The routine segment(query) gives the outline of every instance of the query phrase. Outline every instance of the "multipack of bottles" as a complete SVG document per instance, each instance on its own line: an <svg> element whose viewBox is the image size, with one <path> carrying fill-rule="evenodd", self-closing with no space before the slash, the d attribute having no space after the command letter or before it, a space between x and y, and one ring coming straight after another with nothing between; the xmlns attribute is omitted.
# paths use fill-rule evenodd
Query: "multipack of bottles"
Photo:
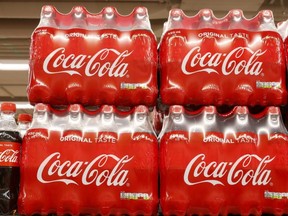
<svg viewBox="0 0 288 216"><path fill-rule="evenodd" d="M160 89L160 93L163 103L171 105L178 104L185 105L190 104L213 105L248 105L252 106L259 105L263 106L272 105L281 105L285 104L287 100L286 81L286 71L284 47L283 41L275 26L272 12L267 10L259 12L257 16L249 20L245 18L241 10L232 10L223 18L216 18L211 10L205 9L199 11L199 13L192 17L188 17L179 9L174 9L170 11L168 20L165 24L163 34L161 39L159 55L161 72Z"/></svg>
<svg viewBox="0 0 288 216"><path fill-rule="evenodd" d="M164 215L182 215L186 214L209 215L225 215L229 214L254 215L260 215L266 213L277 215L287 214L288 209L287 200L287 193L288 163L287 159L288 147L288 134L282 120L280 111L278 107L268 107L258 114L251 114L246 106L237 106L229 113L218 113L214 106L206 106L201 109L192 112L181 106L170 106L169 114L166 119L161 137L160 146L160 202Z"/></svg>
<svg viewBox="0 0 288 216"><path fill-rule="evenodd" d="M74 7L69 14L61 14L53 6L43 6L40 23L32 35L30 62L30 76L28 88L28 97L30 102L35 105L33 121L23 140L20 190L18 204L19 214L96 215L152 215L158 213L158 143L152 120L157 113L153 109L158 95L157 78L157 63L158 59L156 38L151 29L146 7L135 8L129 16L120 15L115 8L107 7L97 14L91 14L83 7Z"/></svg>
<svg viewBox="0 0 288 216"><path fill-rule="evenodd" d="M30 72L34 76L30 76L28 88L28 99L32 104L41 103L60 105L79 103L86 105L99 105L106 104L123 106L146 105L151 106L155 105L158 91L157 84L157 43L156 38L151 29L147 9L143 7L135 8L129 16L121 16L115 8L107 7L97 14L91 14L83 7L74 7L69 14L61 14L52 6L43 6L40 22L32 35Z"/></svg>
<svg viewBox="0 0 288 216"><path fill-rule="evenodd" d="M10 175L11 184L1 175L0 210L5 213L15 213L18 196L18 213L22 215L44 214L71 215L182 215L256 215L267 214L282 215L288 214L288 133L283 123L280 110L287 102L286 75L288 23L284 22L275 27L272 11L260 11L253 19L246 19L241 10L231 10L224 18L216 18L211 10L204 9L191 18L178 9L172 9L164 26L162 37L157 50L156 38L151 29L147 8L141 7L135 8L130 15L120 15L115 8L107 7L97 14L90 13L83 7L75 7L67 14L61 14L52 6L43 6L40 22L31 37L29 84L27 90L29 101L35 106L32 123L31 116L19 115L17 127L14 117L15 105L1 105L0 140L0 168ZM20 187L18 195L20 165Z"/></svg>
<svg viewBox="0 0 288 216"><path fill-rule="evenodd" d="M267 214L282 215L288 213L287 191L288 163L287 157L288 149L288 135L282 120L279 105L285 105L287 100L285 51L283 41L275 26L272 11L260 11L257 16L249 20L244 17L241 10L231 10L223 19L216 18L211 10L201 10L194 17L188 17L179 9L170 10L169 19L165 24L160 44L160 66L161 70L160 95L163 103L170 106L169 113L165 116L162 130L159 136L160 144L160 205L164 215L256 215ZM195 106L205 106L195 110ZM235 107L231 111L230 105Z"/></svg>
<svg viewBox="0 0 288 216"><path fill-rule="evenodd" d="M149 113L145 106L138 106L128 111L121 111L112 106L105 105L93 111L85 109L81 105L75 104L63 110L56 110L47 105L37 104L35 108L33 124L24 138L21 167L21 189L19 199L19 211L28 215L36 213L46 214L55 213L59 215L68 214L77 215L81 214L104 215L142 214L147 215L157 212L158 202L158 142L148 117Z"/></svg>

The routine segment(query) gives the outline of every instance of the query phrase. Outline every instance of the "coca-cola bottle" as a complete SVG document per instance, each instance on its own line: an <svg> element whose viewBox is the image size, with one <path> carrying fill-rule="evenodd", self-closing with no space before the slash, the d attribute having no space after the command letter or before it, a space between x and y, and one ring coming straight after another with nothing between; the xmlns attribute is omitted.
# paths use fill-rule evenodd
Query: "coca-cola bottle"
<svg viewBox="0 0 288 216"><path fill-rule="evenodd" d="M17 130L17 126L16 122L14 118L16 110L16 105L13 103L2 103L1 108L0 131L0 213L5 215L15 213L17 208L17 202L19 187L19 181L20 177L19 164L20 150L21 138L19 133Z"/></svg>
<svg viewBox="0 0 288 216"><path fill-rule="evenodd" d="M222 128L224 135L223 145L221 151L226 152L219 161L235 161L235 158L248 157L247 162L251 158L252 163L248 163L243 166L243 173L250 172L251 169L256 170L258 165L253 159L253 153L257 154L257 148L260 148L257 145L256 122L255 118L249 113L248 107L244 106L236 106L231 113L229 113L223 123ZM225 187L228 189L225 191L230 191L230 198L227 192L226 195L226 206L224 212L234 214L244 214L259 213L257 207L259 206L259 202L261 195L258 191L258 187L254 187L253 190L247 188L249 187L243 187L246 183L244 177L242 181L243 185L242 186L238 185L234 187ZM234 182L230 182L230 184L234 184L236 178L234 176ZM236 197L232 194L239 194ZM230 172L232 177L232 172Z"/></svg>
<svg viewBox="0 0 288 216"><path fill-rule="evenodd" d="M259 188L259 193L264 194L259 201L261 205L263 213L270 214L279 215L283 215L287 214L288 210L287 200L288 176L288 162L287 158L288 152L288 134L283 122L280 110L278 107L271 106L266 108L260 115L258 119L257 133L258 137L258 144L257 148L259 157L260 155L263 159L263 164L266 164L267 169L271 170L270 178L262 178L262 181L265 180L268 182L265 187Z"/></svg>
<svg viewBox="0 0 288 216"><path fill-rule="evenodd" d="M68 111L69 112L67 116L68 118L68 122L66 122L67 126L66 124L64 128L63 136L69 136L73 139L72 137L78 137L78 139L81 139L82 135L82 131L83 127L82 122L83 124L83 108L81 105L77 104L72 104L74 105L70 105Z"/></svg>
<svg viewBox="0 0 288 216"><path fill-rule="evenodd" d="M18 130L22 138L23 138L26 133L26 132L29 128L31 126L32 116L32 115L26 113L22 113L18 115Z"/></svg>
<svg viewBox="0 0 288 216"><path fill-rule="evenodd" d="M195 121L190 123L190 128L193 129L189 131L190 141L190 151L195 155L194 159L202 157L208 158L212 161L223 161L223 155L217 153L222 151L224 137L223 133L221 129L223 117L217 111L215 106L206 106L201 109L199 113L190 113L191 116L194 116ZM196 187L189 187L190 193L198 194L200 190L204 194L202 199L196 196L189 198L189 205L198 207L191 208L191 212L195 212L198 214L209 214L216 215L220 213L225 202L225 197L227 196L223 187L215 187L215 185L209 184L203 184L199 183ZM185 170L184 175L184 180L187 185L193 185L195 180L196 182L201 181L196 174L195 178L191 177L192 170L197 170L196 164L192 164L191 159L189 164ZM202 212L198 210L199 208L203 209ZM212 168L210 172L216 170Z"/></svg>
<svg viewBox="0 0 288 216"><path fill-rule="evenodd" d="M33 194L34 189L37 182L35 179L35 176L37 172L37 168L35 165L35 159L37 155L42 155L44 147L40 151L35 147L28 142L33 139L37 146L41 146L46 143L49 138L50 134L49 129L51 124L50 123L51 116L50 107L45 104L37 104L34 109L33 118L31 126L27 131L23 139L22 146L22 152L20 164L20 172L21 176L20 183L20 190L18 200L18 211L21 215L23 212L31 214L42 209L45 214L47 202L47 197L45 197L45 202L43 199L43 193L37 193ZM24 184L24 180L29 182L29 184ZM31 158L29 157L29 153L34 156ZM33 175L29 174L34 171ZM29 143L31 145L25 145ZM31 149L28 147L31 146Z"/></svg>

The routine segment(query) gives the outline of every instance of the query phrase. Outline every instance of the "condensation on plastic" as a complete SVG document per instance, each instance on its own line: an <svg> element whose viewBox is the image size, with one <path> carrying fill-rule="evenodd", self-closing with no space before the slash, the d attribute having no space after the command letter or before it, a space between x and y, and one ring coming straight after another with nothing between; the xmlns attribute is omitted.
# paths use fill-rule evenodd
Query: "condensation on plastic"
<svg viewBox="0 0 288 216"><path fill-rule="evenodd" d="M86 8L81 6L77 6L73 7L69 13L65 14L60 13L54 6L47 5L42 7L40 23L39 22L38 28L43 27L51 27L66 30L64 29L80 28L90 30L111 29L115 29L123 31L128 31L138 29L143 29L147 30L152 31L147 9L144 7L136 7L130 14L125 16L118 13L117 9L113 7L106 7L102 9L99 13L89 13Z"/></svg>
<svg viewBox="0 0 288 216"><path fill-rule="evenodd" d="M230 10L227 15L221 18L215 17L211 9L203 9L199 11L196 15L192 16L188 16L180 9L172 9L169 13L168 21L164 25L163 32L163 36L168 30L179 29L200 29L207 28L223 30L240 29L244 29L250 31L273 31L277 32L277 29L275 25L273 16L273 12L269 10L265 10L259 11L257 15L251 19L247 19L244 15L242 10L238 9Z"/></svg>
<svg viewBox="0 0 288 216"><path fill-rule="evenodd" d="M85 109L82 105L76 104L70 105L64 109L53 109L50 105L42 104L36 104L33 119L30 129L44 128L43 129L60 131L69 130L80 130L84 132L93 132L105 131L119 133L148 132L155 135L154 126L152 125L153 121L149 117L149 111L147 107L142 105L134 107L134 108L128 111L123 111L111 105L104 105L99 108L92 110Z"/></svg>
<svg viewBox="0 0 288 216"><path fill-rule="evenodd" d="M262 112L257 114L253 114L249 113L248 107L244 106L235 106L233 110L229 113L218 113L215 106L205 106L198 110L194 111L190 111L186 109L180 105L175 105L170 107L168 115L164 117L163 127L159 136L160 140L165 133L173 131L181 130L189 132L202 132L204 135L206 131L215 132L220 132L224 134L228 131L235 133L244 131L245 132L251 132L257 134L265 133L270 134L277 132L284 134L288 134L283 122L280 110L278 107L268 107Z"/></svg>

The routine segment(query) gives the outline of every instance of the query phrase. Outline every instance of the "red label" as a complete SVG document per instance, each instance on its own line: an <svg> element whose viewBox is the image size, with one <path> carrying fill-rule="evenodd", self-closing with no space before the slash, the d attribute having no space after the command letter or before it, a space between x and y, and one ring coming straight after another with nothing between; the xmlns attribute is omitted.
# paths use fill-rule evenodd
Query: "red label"
<svg viewBox="0 0 288 216"><path fill-rule="evenodd" d="M203 135L202 133L190 133L181 132L181 137L187 137L178 140L172 139L179 132L172 132L164 135L160 144L160 200L162 209L164 214L244 214L278 213L285 214L288 212L288 185L287 181L288 175L288 162L287 158L288 152L288 139L286 135L260 135L257 137L251 133L235 133L234 138L231 136L224 137L217 133L212 133ZM213 137L214 141L210 138Z"/></svg>
<svg viewBox="0 0 288 216"><path fill-rule="evenodd" d="M92 133L86 133L82 136L76 136L74 131L71 137L68 132L62 133L55 131L50 131L48 136L47 131L30 130L24 139L23 146L23 157L21 165L21 179L19 201L19 212L26 214L31 214L36 212L44 214L51 213L56 209L58 214L68 213L75 214L85 213L114 214L131 214L136 212L148 214L157 214L158 193L157 191L158 185L157 177L158 175L158 162L157 141L155 136L148 133L118 134L106 132Z"/></svg>
<svg viewBox="0 0 288 216"><path fill-rule="evenodd" d="M19 167L20 149L20 143L12 142L0 142L0 166L3 167Z"/></svg>
<svg viewBox="0 0 288 216"><path fill-rule="evenodd" d="M105 104L126 105L130 106L139 104L154 105L157 97L157 44L154 35L149 31L145 30L121 31L108 29L96 31L80 29L61 30L41 27L35 30L31 46L31 74L28 89L29 101L33 103L66 104L77 103L95 105Z"/></svg>
<svg viewBox="0 0 288 216"><path fill-rule="evenodd" d="M218 30L212 29L190 30L179 30L169 30L162 40L160 47L161 83L161 87L160 91L163 102L170 105L175 104L210 104L219 105L223 104L236 105L276 105L285 104L286 100L285 75L285 62L284 47L282 39L278 33L265 31L261 32L252 32L244 30Z"/></svg>

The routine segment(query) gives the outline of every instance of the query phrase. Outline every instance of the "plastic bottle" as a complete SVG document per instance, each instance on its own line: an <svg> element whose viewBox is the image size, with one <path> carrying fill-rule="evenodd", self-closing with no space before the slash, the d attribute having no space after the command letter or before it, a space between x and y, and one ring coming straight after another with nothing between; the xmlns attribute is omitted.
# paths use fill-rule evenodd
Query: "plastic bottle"
<svg viewBox="0 0 288 216"><path fill-rule="evenodd" d="M20 150L21 138L19 133L17 130L17 125L15 119L16 105L13 103L2 103L1 107L0 130L0 215L15 214L17 207L17 201L19 188L20 174L19 166Z"/></svg>
<svg viewBox="0 0 288 216"><path fill-rule="evenodd" d="M269 187L267 187L261 191L263 195L260 201L262 209L262 212L266 214L281 215L287 214L287 193L281 193L282 191L286 191L288 186L287 182L288 174L288 163L287 159L288 149L288 133L284 125L279 107L269 106L271 107L266 107L264 111L260 113L261 117L258 120L257 128L258 141L257 146L258 154L264 162L266 164L265 169L271 170L271 173L268 179L269 183L268 182Z"/></svg>
<svg viewBox="0 0 288 216"><path fill-rule="evenodd" d="M22 113L18 115L18 130L22 138L23 138L26 133L26 131L30 128L32 120L32 115L26 113Z"/></svg>

